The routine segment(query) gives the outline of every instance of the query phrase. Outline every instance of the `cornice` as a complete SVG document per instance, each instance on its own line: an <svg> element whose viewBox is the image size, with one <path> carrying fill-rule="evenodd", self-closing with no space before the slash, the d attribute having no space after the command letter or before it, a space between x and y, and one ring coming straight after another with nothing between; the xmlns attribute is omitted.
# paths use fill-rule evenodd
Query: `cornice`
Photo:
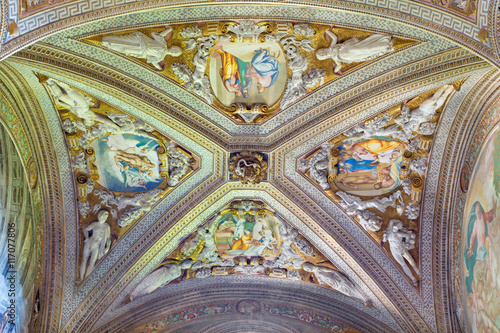
<svg viewBox="0 0 500 333"><path fill-rule="evenodd" d="M291 7L302 8L305 15L310 11L317 9L324 10L343 10L377 16L412 25L443 36L481 55L498 64L499 60L495 56L495 52L488 46L481 43L476 39L479 29L476 25L453 14L422 4L410 1L397 1L391 0L380 3L375 6L369 5L367 0L363 3L340 1L315 0L286 2ZM133 2L123 5L118 2L106 3L102 1L88 1L71 2L32 16L23 21L19 21L21 36L10 40L3 47L1 54L2 59L41 38L46 37L59 31L101 19L125 14L162 8L181 8L188 5L194 8L199 8L211 4L210 2L200 1L155 1L147 1ZM259 1L248 4L258 3L264 6L278 6L272 2L268 1ZM12 6L16 6L16 2L12 2ZM13 7L12 12L18 12ZM232 3L225 3L227 7ZM483 22L482 17L477 20ZM240 8L242 3L237 3ZM307 19L303 17L299 19Z"/></svg>

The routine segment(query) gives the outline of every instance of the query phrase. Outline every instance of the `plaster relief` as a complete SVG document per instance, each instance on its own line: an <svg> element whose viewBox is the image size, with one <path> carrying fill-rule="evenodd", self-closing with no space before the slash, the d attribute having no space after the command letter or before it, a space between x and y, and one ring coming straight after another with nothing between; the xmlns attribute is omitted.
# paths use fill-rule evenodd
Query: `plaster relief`
<svg viewBox="0 0 500 333"><path fill-rule="evenodd" d="M86 278L94 268L95 264L109 252L113 245L128 229L170 191L189 175L199 168L199 159L195 156L142 120L136 119L101 101L63 82L38 74L40 83L44 85L60 116L62 127L66 135L78 197L79 223L82 230L80 234L81 263L80 268L80 280ZM101 223L109 229L100 227Z"/></svg>
<svg viewBox="0 0 500 333"><path fill-rule="evenodd" d="M287 108L322 85L354 69L368 61L372 61L398 49L412 45L418 42L407 38L315 24L250 20L203 22L146 28L140 30L116 32L99 36L82 37L83 41L125 56L176 82L195 95L226 114L238 123L258 123Z"/></svg>
<svg viewBox="0 0 500 333"><path fill-rule="evenodd" d="M127 301L132 301L170 283L178 283L184 280L194 278L209 278L213 276L244 275L256 275L321 285L363 302L367 306L371 306L371 301L346 275L341 272L291 226L261 201L236 200L222 210L181 243L175 251L165 259L163 263L138 284L133 290Z"/></svg>
<svg viewBox="0 0 500 333"><path fill-rule="evenodd" d="M436 127L445 104L460 87L463 79L417 96L353 127L298 160L298 169L324 191L350 216L357 220L364 229L381 244L388 241L384 246L412 282L417 285L419 270L416 263L418 255L418 243L413 231L418 230L421 199L431 145ZM405 259L414 268L413 272L406 266Z"/></svg>

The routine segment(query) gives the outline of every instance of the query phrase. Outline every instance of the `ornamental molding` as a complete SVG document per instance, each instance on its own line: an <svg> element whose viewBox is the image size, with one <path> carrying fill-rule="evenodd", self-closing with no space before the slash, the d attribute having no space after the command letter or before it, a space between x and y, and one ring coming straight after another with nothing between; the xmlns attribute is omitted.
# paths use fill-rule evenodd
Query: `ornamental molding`
<svg viewBox="0 0 500 333"><path fill-rule="evenodd" d="M492 49L495 54L496 59L500 59L500 12L498 9L500 2L499 0L491 0L489 3L488 13L488 17L487 21L491 23L486 26L488 30L488 34L492 47Z"/></svg>
<svg viewBox="0 0 500 333"><path fill-rule="evenodd" d="M173 16L171 22L182 20L188 17L185 13L194 14L192 8L196 7L196 2L191 2L194 7L188 8L174 8L178 5L185 5L185 2L171 1L166 4L161 0L139 2L131 1L127 4L111 3L101 1L75 1L52 8L19 21L17 17L19 9L17 0L9 0L10 20L18 21L19 29L21 36L16 38L9 38L0 52L2 59L41 38L46 37L59 31L91 22L97 21L96 17L103 17L107 18L138 11L138 3L140 3L140 10L156 9L167 6L173 7L170 11L179 11L179 16ZM473 23L448 12L432 8L427 5L409 1L400 1L390 0L372 7L366 3L317 0L319 1L301 1L296 4L309 7L307 11L300 10L302 14L296 16L296 20L310 20L314 18L315 11L325 11L325 7L332 9L339 9L379 16L410 24L444 36L486 57L492 61L498 62L492 49L476 40L480 28ZM244 17L249 10L238 7L228 6L218 6L218 16L224 17L231 16ZM487 14L485 9L481 7L478 11L477 21L482 26L487 26ZM261 12L269 8L274 9L275 5L254 5L259 7L255 12ZM293 18L293 13L287 12L289 18ZM238 14L239 10L244 10L245 14ZM311 17L303 17L309 13Z"/></svg>
<svg viewBox="0 0 500 333"><path fill-rule="evenodd" d="M182 286L178 283L178 288L173 288L152 299L148 300L147 307L143 304L130 309L128 313L100 326L94 326L91 330L96 332L115 331L126 328L131 330L185 309L206 304L223 303L232 303L231 309L233 313L237 313L235 307L238 302L245 299L252 299L260 304L260 313L253 316L263 316L263 304L279 304L299 308L330 317L334 314L333 319L362 331L392 332L396 329L377 319L378 310L371 308L365 308L361 310L364 321L356 321L356 312L360 310L347 300L336 293L316 287L308 289L308 295L302 295L303 286L299 283L291 283L284 280L246 277L239 278L231 277L217 277L196 281ZM252 290L244 285L258 283L260 290ZM251 319L253 315L247 315L246 318ZM173 326L178 329L183 325ZM273 317L266 316L269 321ZM198 296L201 292L202 296Z"/></svg>

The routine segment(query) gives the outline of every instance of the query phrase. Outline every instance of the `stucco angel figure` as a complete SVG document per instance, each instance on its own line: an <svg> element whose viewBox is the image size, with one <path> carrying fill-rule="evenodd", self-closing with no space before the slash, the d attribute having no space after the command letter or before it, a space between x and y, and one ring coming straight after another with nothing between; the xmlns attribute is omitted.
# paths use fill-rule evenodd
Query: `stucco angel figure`
<svg viewBox="0 0 500 333"><path fill-rule="evenodd" d="M169 283L173 280L181 276L183 272L183 269L187 269L190 268L193 262L190 258L180 263L173 263L167 264L154 271L150 274L136 286L132 292L129 297L131 302L136 298L146 295L163 286Z"/></svg>
<svg viewBox="0 0 500 333"><path fill-rule="evenodd" d="M290 245L295 242L299 235L297 230L290 226L289 226L282 222L280 228L281 237L283 241L281 245L281 252L279 257L275 260L277 265L281 268L285 268L291 265L297 269L301 268L304 261L300 256Z"/></svg>
<svg viewBox="0 0 500 333"><path fill-rule="evenodd" d="M136 32L124 35L116 35L104 36L102 39L102 46L123 54L139 58L146 59L148 63L152 64L156 69L160 70L164 69L160 66L160 62L164 60L167 55L177 57L182 54L182 49L178 46L174 46L168 47L165 37L173 30L169 27L159 33L155 32L151 33L151 38L141 32Z"/></svg>
<svg viewBox="0 0 500 333"><path fill-rule="evenodd" d="M349 279L340 272L327 267L316 266L311 263L305 262L302 267L305 271L313 273L315 277L320 285L325 284L338 291L350 297L357 299L361 301L367 306L371 306L371 302L368 297L361 292Z"/></svg>
<svg viewBox="0 0 500 333"><path fill-rule="evenodd" d="M80 276L81 280L90 275L94 268L96 261L104 256L109 250L111 245L110 226L106 221L109 216L109 212L103 210L98 213L98 221L92 223L83 229L84 239L84 245L82 262L80 268ZM89 231L92 231L92 236L89 237ZM88 269L87 266L87 262L89 262Z"/></svg>
<svg viewBox="0 0 500 333"><path fill-rule="evenodd" d="M342 43L337 43L338 39L337 35L329 30L325 33L332 39L329 47L317 50L316 55L318 60L332 59L334 63L333 65L335 74L340 72L343 63L348 63L361 62L373 59L393 50L393 39L390 35L382 34L374 34L360 41L358 38L352 38Z"/></svg>
<svg viewBox="0 0 500 333"><path fill-rule="evenodd" d="M409 251L415 247L415 234L403 227L402 221L392 219L394 220L390 220L389 225L384 232L383 239L383 243L387 241L389 242L390 250L394 258L399 264L408 277L412 280L414 286L417 282L411 271L405 262L405 258L413 268L416 274L420 274L415 262Z"/></svg>

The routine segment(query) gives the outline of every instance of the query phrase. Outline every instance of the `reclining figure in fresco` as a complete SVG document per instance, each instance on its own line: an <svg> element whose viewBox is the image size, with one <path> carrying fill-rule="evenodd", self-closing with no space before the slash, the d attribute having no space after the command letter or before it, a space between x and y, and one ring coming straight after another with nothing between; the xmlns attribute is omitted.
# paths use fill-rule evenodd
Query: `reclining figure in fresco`
<svg viewBox="0 0 500 333"><path fill-rule="evenodd" d="M93 270L97 260L102 258L109 250L111 245L110 226L106 221L109 215L108 211L102 210L98 213L98 221L92 223L83 229L84 239L84 245L82 262L80 268L80 279L82 280L90 274ZM92 231L92 234L89 238L89 232ZM88 268L87 267L87 263L90 257Z"/></svg>
<svg viewBox="0 0 500 333"><path fill-rule="evenodd" d="M415 234L412 230L407 230L403 225L401 221L392 219L394 220L390 220L389 225L384 232L382 244L388 240L391 253L406 274L412 281L415 286L417 282L410 269L405 262L405 258L413 268L416 274L419 275L420 273L413 258L409 252L409 251L415 247Z"/></svg>
<svg viewBox="0 0 500 333"><path fill-rule="evenodd" d="M189 269L193 262L190 258L180 263L170 263L162 266L151 273L135 287L129 297L131 302L136 298L146 295L163 286L169 283L173 280L181 276L183 272L183 269Z"/></svg>
<svg viewBox="0 0 500 333"><path fill-rule="evenodd" d="M363 302L367 306L372 306L371 302L367 296L365 295L345 276L342 273L330 268L321 266L316 266L311 263L305 262L302 267L305 271L313 273L319 284L321 285L325 284L338 291L348 296L359 300Z"/></svg>

